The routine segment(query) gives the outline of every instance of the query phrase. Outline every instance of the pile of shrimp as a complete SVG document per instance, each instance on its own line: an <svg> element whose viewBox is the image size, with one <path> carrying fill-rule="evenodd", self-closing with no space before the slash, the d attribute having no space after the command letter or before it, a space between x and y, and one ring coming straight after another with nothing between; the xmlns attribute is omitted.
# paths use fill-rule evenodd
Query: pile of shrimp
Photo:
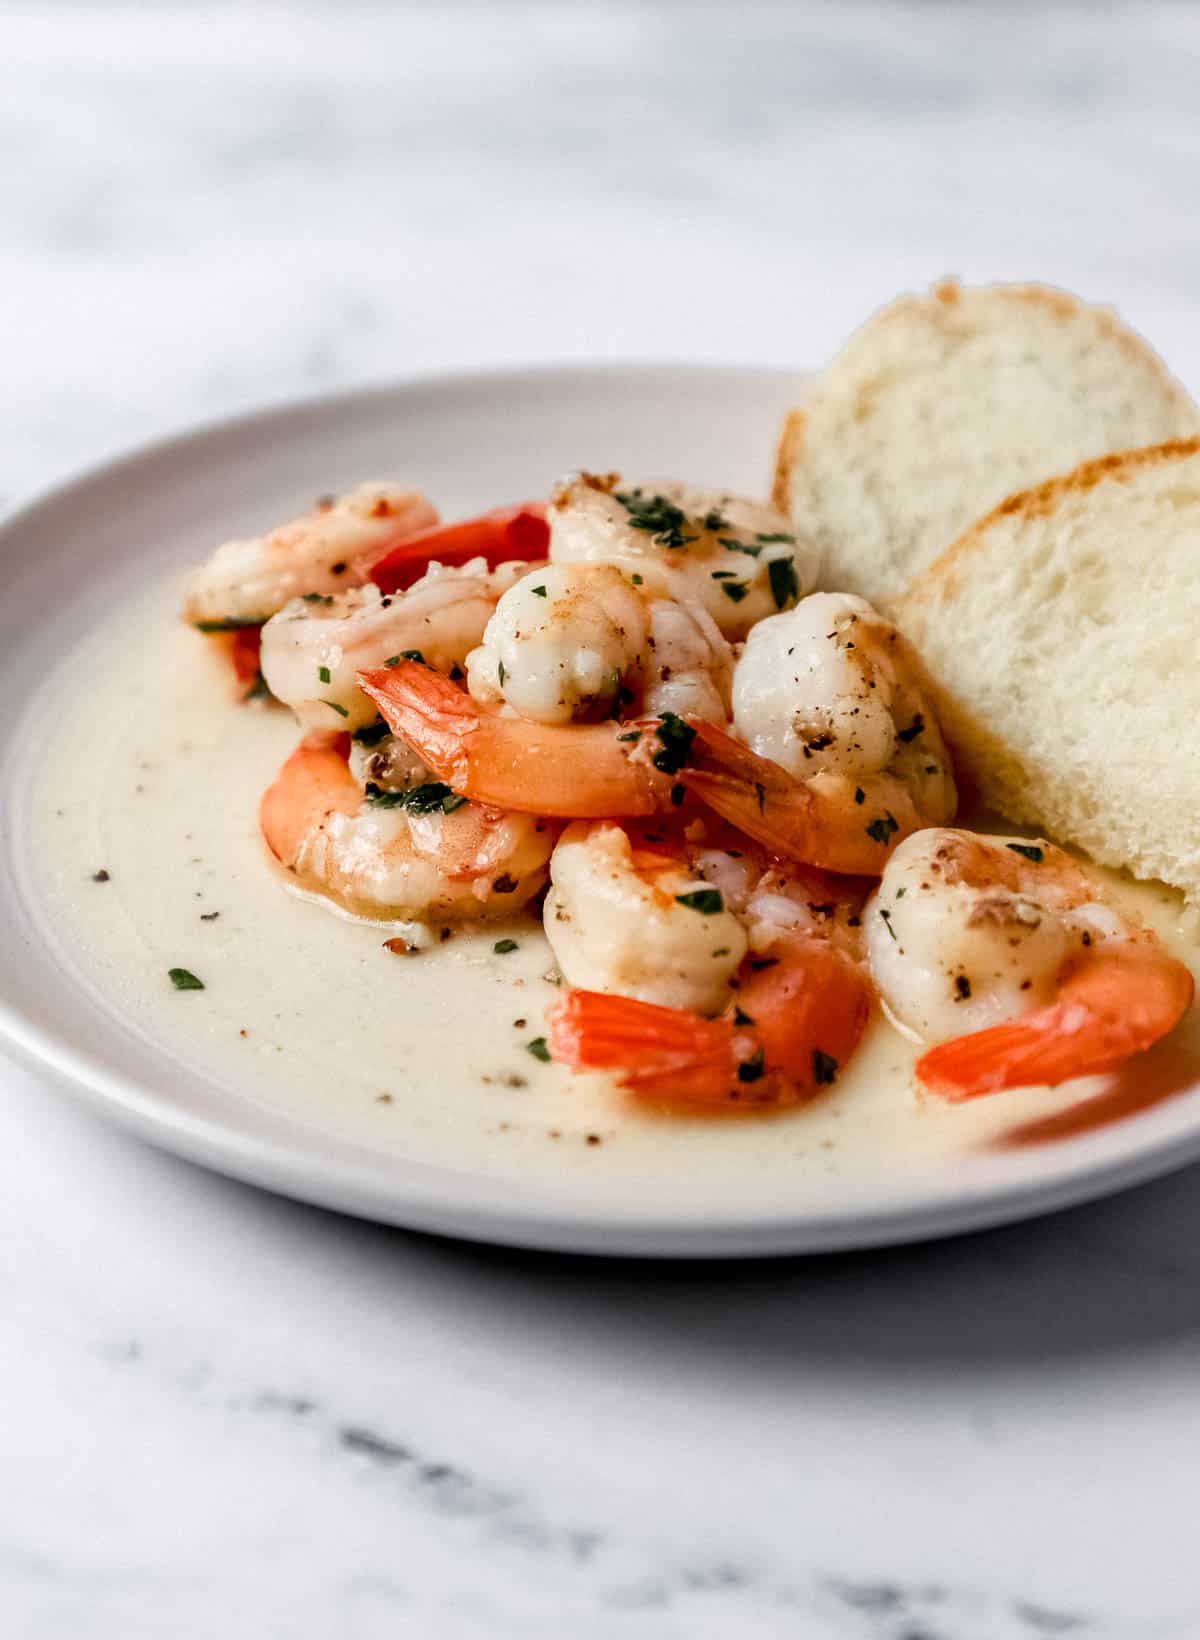
<svg viewBox="0 0 1200 1640"><path fill-rule="evenodd" d="M303 735L260 801L262 838L294 885L342 912L398 926L392 949L416 949L452 929L539 907L563 986L549 1008L549 1053L573 1069L609 1072L628 1093L667 1109L732 1111L796 1105L828 1090L857 1048L874 1010L922 1045L918 1082L949 1101L1108 1071L1169 1033L1192 1002L1192 976L1149 931L1106 905L1082 867L1048 842L954 829L959 793L919 660L896 628L860 597L818 588L815 550L775 508L725 491L580 472L562 481L548 498L445 524L425 495L390 485L364 485L261 537L226 543L190 578L184 618L226 648L243 694L292 709Z"/></svg>

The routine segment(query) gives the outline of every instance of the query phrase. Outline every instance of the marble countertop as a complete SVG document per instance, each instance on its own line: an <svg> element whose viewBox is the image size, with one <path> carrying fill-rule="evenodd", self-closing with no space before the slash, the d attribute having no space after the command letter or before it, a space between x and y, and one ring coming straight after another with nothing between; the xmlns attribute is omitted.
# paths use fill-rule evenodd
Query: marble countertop
<svg viewBox="0 0 1200 1640"><path fill-rule="evenodd" d="M745 1266L624 1266L492 1252L366 1226L234 1186L110 1133L6 1064L0 1071L0 1632L16 1637L531 1636L855 1640L1191 1640L1200 1630L1194 1524L1200 1511L1200 1208L1194 1171L1045 1222L914 1250ZM1200 12L1188 6L763 4L64 4L0 4L0 192L4 349L0 486L6 504L116 448L264 401L449 365L604 356L817 362L874 303L942 273L1050 279L1117 303L1200 388L1200 247L1196 225Z"/></svg>

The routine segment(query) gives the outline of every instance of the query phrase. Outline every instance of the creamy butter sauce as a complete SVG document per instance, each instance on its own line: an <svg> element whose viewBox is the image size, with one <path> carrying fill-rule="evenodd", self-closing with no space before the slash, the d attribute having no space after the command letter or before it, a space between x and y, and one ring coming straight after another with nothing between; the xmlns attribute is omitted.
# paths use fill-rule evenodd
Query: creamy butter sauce
<svg viewBox="0 0 1200 1640"><path fill-rule="evenodd" d="M107 631L97 632L49 677L27 731L29 867L48 933L62 960L119 1020L237 1095L313 1128L385 1153L521 1181L554 1179L566 1189L615 1200L782 1203L845 1194L859 1180L974 1150L1023 1130L1030 1140L1072 1131L1070 1111L1084 1100L1116 1100L1116 1114L1169 1092L1200 1065L1200 1031L1194 1011L1175 1039L1121 1078L1091 1079L1054 1090L1020 1090L954 1108L917 1092L911 1075L916 1049L880 1019L827 1097L778 1115L699 1120L659 1116L616 1093L604 1078L576 1076L534 1057L526 1045L544 1035L552 956L535 918L521 917L405 957L385 950L390 925L351 921L291 892L259 841L256 818L258 797L298 737L291 715L277 709L235 706L227 664L214 645L179 623L177 584L160 584ZM1115 899L1144 916L1194 966L1196 937L1174 893L1105 875ZM167 976L170 968L186 968L203 982L204 991L176 991ZM503 937L519 942L509 955L492 953Z"/></svg>

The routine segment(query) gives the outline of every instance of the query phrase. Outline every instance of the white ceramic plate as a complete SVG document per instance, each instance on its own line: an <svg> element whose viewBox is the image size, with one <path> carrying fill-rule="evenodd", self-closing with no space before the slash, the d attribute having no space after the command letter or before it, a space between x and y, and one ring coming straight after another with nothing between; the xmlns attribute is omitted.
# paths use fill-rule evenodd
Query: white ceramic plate
<svg viewBox="0 0 1200 1640"><path fill-rule="evenodd" d="M568 1251L681 1256L774 1254L871 1245L934 1236L1011 1220L1095 1197L1179 1166L1200 1154L1200 1084L1179 1075L1174 1096L1097 1131L1017 1150L975 1147L890 1156L885 1165L816 1177L797 1164L793 1188L757 1190L744 1158L724 1189L719 1165L703 1198L679 1199L663 1186L679 1164L669 1126L661 1128L661 1180L649 1165L623 1189L592 1190L578 1166L564 1179L423 1158L420 1143L383 1150L252 1097L252 1089L201 1071L130 1022L102 979L62 959L72 930L49 926L22 839L18 743L47 656L65 654L100 619L116 619L130 575L184 566L225 535L285 516L297 496L367 476L401 476L427 487L452 515L544 489L549 475L586 462L642 473L678 473L762 492L776 429L799 384L794 374L719 368L601 367L508 372L420 381L257 414L167 442L82 477L30 506L0 530L5 590L0 692L5 704L0 736L8 817L0 859L0 900L8 936L0 945L0 1030L9 1049L100 1113L153 1143L227 1174L308 1200L396 1224L491 1241Z"/></svg>

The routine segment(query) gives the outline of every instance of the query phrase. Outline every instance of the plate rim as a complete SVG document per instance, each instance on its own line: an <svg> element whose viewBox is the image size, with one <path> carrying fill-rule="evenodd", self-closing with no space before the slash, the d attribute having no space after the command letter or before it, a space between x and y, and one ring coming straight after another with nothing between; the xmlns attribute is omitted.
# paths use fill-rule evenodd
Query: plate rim
<svg viewBox="0 0 1200 1640"><path fill-rule="evenodd" d="M1142 1134L1140 1143L1100 1157L1086 1153L1086 1139L1057 1141L1053 1149L1066 1163L1045 1178L1026 1175L972 1194L948 1187L895 1196L885 1205L866 1209L852 1204L807 1214L714 1213L675 1209L661 1218L620 1208L580 1210L548 1198L513 1199L508 1183L354 1147L332 1156L313 1136L242 1130L219 1115L179 1107L144 1080L120 1075L25 1015L18 1004L0 992L0 1043L17 1062L116 1127L188 1161L285 1196L401 1227L506 1246L574 1254L693 1258L779 1256L871 1248L951 1236L1054 1212L1145 1182L1200 1159L1200 1118L1191 1131ZM571 361L413 372L395 379L273 401L256 408L192 423L105 457L34 491L0 519L0 551L51 506L60 506L88 488L215 439L310 418L320 419L412 393L498 388L510 383L628 380L631 376L795 384L798 392L809 373L797 368L753 364L639 360ZM484 1200L440 1199L411 1176L418 1171L483 1187ZM1135 1131L1139 1118L1133 1115L1113 1131Z"/></svg>

